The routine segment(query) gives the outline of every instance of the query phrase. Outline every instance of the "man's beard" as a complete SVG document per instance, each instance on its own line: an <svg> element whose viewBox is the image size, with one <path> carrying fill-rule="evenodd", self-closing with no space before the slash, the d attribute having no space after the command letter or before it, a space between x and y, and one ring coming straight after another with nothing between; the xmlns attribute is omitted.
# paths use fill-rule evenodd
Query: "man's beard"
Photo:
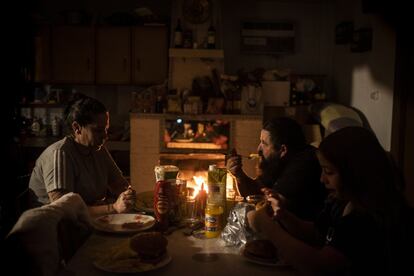
<svg viewBox="0 0 414 276"><path fill-rule="evenodd" d="M277 153L273 154L266 159L263 155L263 153L259 151L260 160L258 166L258 178L262 183L265 186L271 188L274 184L281 173L285 164L285 158L281 158L279 153Z"/></svg>

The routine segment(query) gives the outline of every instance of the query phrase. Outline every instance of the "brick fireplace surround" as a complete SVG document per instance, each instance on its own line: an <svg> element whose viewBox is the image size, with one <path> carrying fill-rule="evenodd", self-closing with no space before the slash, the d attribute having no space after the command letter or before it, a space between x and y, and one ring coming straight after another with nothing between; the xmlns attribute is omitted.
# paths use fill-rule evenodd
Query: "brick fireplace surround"
<svg viewBox="0 0 414 276"><path fill-rule="evenodd" d="M159 164L164 165L170 163L177 165L180 169L182 178L189 180L192 176L207 170L209 164L215 164L224 165L225 152L209 151L204 150L203 152L191 149L187 151L180 149L179 152L163 152L162 148L164 129L164 120L169 119L174 119L178 117L185 119L198 120L228 120L230 123L230 138L228 151L234 147L242 155L247 156L251 153L255 153L259 142L259 136L262 125L262 117L249 115L184 115L162 114L131 113L130 117L131 129L131 146L130 161L131 183L133 187L138 193L146 191L153 191L155 182L154 167ZM247 160L243 163L243 167L247 174L251 176L255 176L255 161Z"/></svg>

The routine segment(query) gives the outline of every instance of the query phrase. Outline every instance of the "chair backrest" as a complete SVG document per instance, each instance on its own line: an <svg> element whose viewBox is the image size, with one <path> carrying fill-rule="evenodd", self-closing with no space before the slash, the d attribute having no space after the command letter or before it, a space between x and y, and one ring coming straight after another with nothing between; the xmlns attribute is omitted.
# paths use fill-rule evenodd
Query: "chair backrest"
<svg viewBox="0 0 414 276"><path fill-rule="evenodd" d="M69 260L90 234L90 220L88 210L86 205L78 194L68 193L50 204L35 208L30 209L22 213L10 232L6 237L5 244L10 252L7 257L10 263L19 263L23 260L31 260L26 262L17 275L56 275L61 268L63 263Z"/></svg>

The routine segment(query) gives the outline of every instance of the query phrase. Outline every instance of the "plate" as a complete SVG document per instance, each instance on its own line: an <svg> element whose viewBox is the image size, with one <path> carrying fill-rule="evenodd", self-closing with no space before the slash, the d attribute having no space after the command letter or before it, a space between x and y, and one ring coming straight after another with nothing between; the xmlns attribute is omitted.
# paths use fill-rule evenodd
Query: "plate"
<svg viewBox="0 0 414 276"><path fill-rule="evenodd" d="M144 272L153 270L158 269L168 264L173 258L167 253L165 257L159 262L155 264L141 262L136 258L131 258L116 260L110 258L97 260L98 261L93 262L94 266L101 270L108 272L115 273L133 273Z"/></svg>
<svg viewBox="0 0 414 276"><path fill-rule="evenodd" d="M154 217L146 215L138 214L112 214L110 215L106 215L96 218L93 222L94 227L98 230L106 232L115 233L133 233L145 230L151 228L155 223Z"/></svg>
<svg viewBox="0 0 414 276"><path fill-rule="evenodd" d="M245 245L243 245L240 249L240 254L245 260L250 262L253 263L266 266L285 267L286 267L290 266L282 260L278 260L272 261L267 259L263 259L258 257L252 257L246 254L245 251Z"/></svg>

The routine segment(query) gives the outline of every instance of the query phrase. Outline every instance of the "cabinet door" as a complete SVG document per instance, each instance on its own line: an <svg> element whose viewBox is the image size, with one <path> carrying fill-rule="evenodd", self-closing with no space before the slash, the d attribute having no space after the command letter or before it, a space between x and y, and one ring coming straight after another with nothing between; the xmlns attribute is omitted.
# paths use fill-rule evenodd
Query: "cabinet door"
<svg viewBox="0 0 414 276"><path fill-rule="evenodd" d="M164 26L157 27L142 26L138 27L134 27L133 32L133 67L132 65L133 75L132 73L134 83L145 83L152 84L164 82L167 77L168 65L168 59L167 55L168 53L167 28Z"/></svg>
<svg viewBox="0 0 414 276"><path fill-rule="evenodd" d="M35 48L35 62L34 79L36 82L40 82L49 81L50 79L50 25L42 25L37 28L34 40Z"/></svg>
<svg viewBox="0 0 414 276"><path fill-rule="evenodd" d="M93 83L94 81L95 68L94 55L94 32L93 27L65 26L52 27L51 43L52 47L52 82L69 83Z"/></svg>
<svg viewBox="0 0 414 276"><path fill-rule="evenodd" d="M131 75L131 32L129 27L106 27L102 28L98 28L96 32L96 80L98 84L125 84L130 83Z"/></svg>

